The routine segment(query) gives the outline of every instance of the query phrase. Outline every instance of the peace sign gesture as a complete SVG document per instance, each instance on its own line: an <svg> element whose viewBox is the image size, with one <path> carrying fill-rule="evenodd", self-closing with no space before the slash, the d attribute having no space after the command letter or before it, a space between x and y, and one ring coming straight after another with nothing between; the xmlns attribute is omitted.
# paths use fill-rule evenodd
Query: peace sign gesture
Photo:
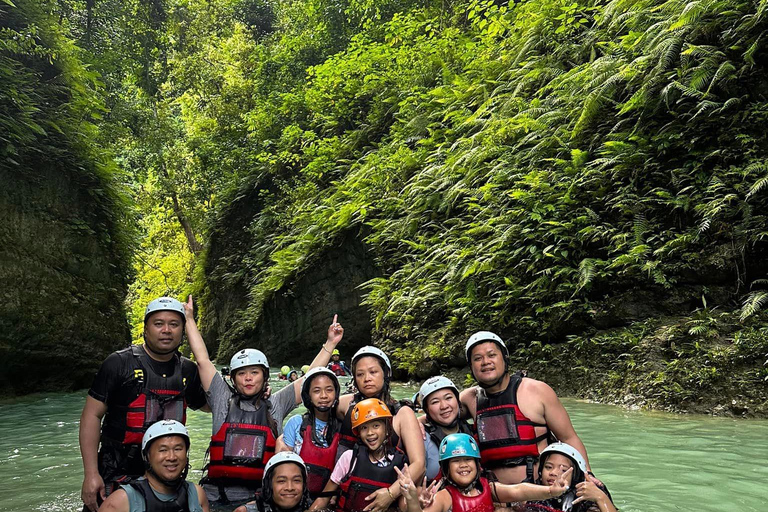
<svg viewBox="0 0 768 512"><path fill-rule="evenodd" d="M570 489L569 482L570 478L569 478L573 471L573 467L571 467L561 474L557 479L549 488L550 494L554 497L560 496L566 492Z"/></svg>
<svg viewBox="0 0 768 512"><path fill-rule="evenodd" d="M440 489L443 483L443 479L433 481L429 486L426 485L427 479L425 475L423 482L423 485L419 497L419 504L421 509L425 509L432 505L434 501L435 496Z"/></svg>

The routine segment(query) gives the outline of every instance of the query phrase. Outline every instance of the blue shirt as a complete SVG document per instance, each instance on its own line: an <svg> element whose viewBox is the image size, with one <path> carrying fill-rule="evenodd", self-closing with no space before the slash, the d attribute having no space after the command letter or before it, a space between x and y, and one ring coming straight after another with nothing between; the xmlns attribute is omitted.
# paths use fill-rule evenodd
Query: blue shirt
<svg viewBox="0 0 768 512"><path fill-rule="evenodd" d="M302 444L303 440L300 434L300 430L303 419L302 415L295 415L288 420L283 430L283 440L288 447L292 449L295 453L300 454ZM322 447L327 447L324 436L327 423L316 418L315 419L315 432L317 432L320 439Z"/></svg>

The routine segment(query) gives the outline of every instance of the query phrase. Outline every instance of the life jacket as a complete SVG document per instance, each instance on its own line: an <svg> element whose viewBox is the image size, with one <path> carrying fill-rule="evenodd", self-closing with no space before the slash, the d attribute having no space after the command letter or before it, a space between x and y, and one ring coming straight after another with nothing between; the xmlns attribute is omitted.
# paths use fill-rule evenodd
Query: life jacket
<svg viewBox="0 0 768 512"><path fill-rule="evenodd" d="M188 500L188 486L193 484L185 481L179 488L174 499L170 501L163 501L157 498L147 479L141 479L128 484L139 492L144 499L146 512L190 512Z"/></svg>
<svg viewBox="0 0 768 512"><path fill-rule="evenodd" d="M340 361L339 362L335 362L331 361L327 366L327 368L331 370L335 375L340 376L344 376L347 374L346 373Z"/></svg>
<svg viewBox="0 0 768 512"><path fill-rule="evenodd" d="M552 507L543 502L528 502L524 505L523 512L562 512L561 509Z"/></svg>
<svg viewBox="0 0 768 512"><path fill-rule="evenodd" d="M313 435L314 425L310 424L310 419L308 414L304 414L299 433L302 437L301 453L301 457L305 464L307 469L307 487L310 494L313 498L322 492L330 477L336 462L336 457L341 435L338 431L334 433L331 443L328 447L323 447L316 445L313 439Z"/></svg>
<svg viewBox="0 0 768 512"><path fill-rule="evenodd" d="M342 452L352 448L358 443L358 438L352 430L351 422L352 410L357 403L367 398L363 396L359 393L355 393L353 399L350 403L342 422L340 434L340 444ZM394 417L401 408L401 404L397 401L392 404L386 404L393 416L394 423ZM392 429L391 444L402 448L400 438Z"/></svg>
<svg viewBox="0 0 768 512"><path fill-rule="evenodd" d="M483 388L478 389L476 408L476 425L478 445L480 450L482 464L487 468L527 465L527 479L533 481L533 467L539 457L538 442L548 439L549 430L540 436L535 434L535 427L547 427L547 425L533 422L520 411L517 401L517 391L522 379L521 373L511 375L509 384L505 390L492 396L488 396Z"/></svg>
<svg viewBox="0 0 768 512"><path fill-rule="evenodd" d="M172 357L175 363L172 375L166 378L154 372L149 361L149 356L141 346L135 345L117 352L122 359L129 358L134 381L124 384L134 387L135 397L127 406L121 405L110 406L102 433L102 437L125 445L136 445L140 447L145 430L157 421L168 419L176 420L184 424L186 420L185 380L182 374L181 358L177 353Z"/></svg>
<svg viewBox="0 0 768 512"><path fill-rule="evenodd" d="M212 436L209 451L209 462L206 468L208 473L202 482L222 486L220 487L239 485L254 489L260 488L266 463L275 454L276 432L273 427L274 421L271 416L268 403L263 403L259 409L254 411L246 411L240 408L240 396L233 396L230 400L227 416L219 430Z"/></svg>
<svg viewBox="0 0 768 512"><path fill-rule="evenodd" d="M465 496L456 486L449 484L444 487L450 495L452 504L451 512L494 512L494 504L490 484L487 479L480 477L479 482L482 489L480 494L476 496Z"/></svg>
<svg viewBox="0 0 768 512"><path fill-rule="evenodd" d="M337 512L360 512L371 503L365 500L370 494L380 489L390 486L399 479L394 467L401 468L408 460L404 452L399 449L395 448L394 457L386 467L381 467L370 461L368 448L364 445L358 444L352 449L354 450L351 461L352 467L351 471L345 476L340 485L341 492L337 506ZM397 500L390 506L390 510L397 510Z"/></svg>

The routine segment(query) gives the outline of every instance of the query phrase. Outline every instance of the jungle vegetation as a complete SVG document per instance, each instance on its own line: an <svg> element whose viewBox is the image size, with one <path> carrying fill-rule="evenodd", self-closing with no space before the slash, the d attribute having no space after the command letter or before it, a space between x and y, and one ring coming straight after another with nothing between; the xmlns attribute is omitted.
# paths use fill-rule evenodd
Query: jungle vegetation
<svg viewBox="0 0 768 512"><path fill-rule="evenodd" d="M647 406L713 411L722 406L735 414L765 414L768 341L762 309L768 298L766 220L768 201L767 2L763 0L530 0L510 3L487 0L420 1L404 0L67 0L36 2L2 0L1 15L31 16L33 4L80 63L81 74L55 86L87 92L93 131L76 131L90 157L119 170L120 191L132 198L130 212L122 214L116 202L105 216L131 220L134 235L122 246L132 253L133 270L127 301L134 339L139 338L142 308L154 295L197 295L206 339L225 357L251 342L268 302L321 262L328 249L350 236L361 241L376 260L380 275L362 283L375 341L392 351L400 371L413 375L461 365L463 341L475 329L497 330L508 341L516 364L572 393L620 401L631 395ZM62 66L64 54L35 55L36 47L15 47L13 36L25 29L2 21L3 60L22 55ZM44 72L25 62L16 66L35 80L46 81ZM3 122L14 117L34 135L33 125L3 109Z"/></svg>

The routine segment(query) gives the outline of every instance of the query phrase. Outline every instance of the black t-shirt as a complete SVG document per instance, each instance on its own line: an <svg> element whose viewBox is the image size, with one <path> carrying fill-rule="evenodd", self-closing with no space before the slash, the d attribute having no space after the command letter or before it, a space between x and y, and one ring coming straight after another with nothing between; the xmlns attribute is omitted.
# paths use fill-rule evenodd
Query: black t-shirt
<svg viewBox="0 0 768 512"><path fill-rule="evenodd" d="M107 357L101 366L88 393L93 398L106 404L109 412L111 406L127 406L135 397L135 388L132 384L134 379L131 357L122 357L117 351ZM185 357L181 357L181 364L182 376L186 379L185 396L188 407L198 409L206 405L206 397L201 385L197 365ZM151 370L158 375L165 377L172 377L175 367L175 361L160 362L147 357Z"/></svg>

